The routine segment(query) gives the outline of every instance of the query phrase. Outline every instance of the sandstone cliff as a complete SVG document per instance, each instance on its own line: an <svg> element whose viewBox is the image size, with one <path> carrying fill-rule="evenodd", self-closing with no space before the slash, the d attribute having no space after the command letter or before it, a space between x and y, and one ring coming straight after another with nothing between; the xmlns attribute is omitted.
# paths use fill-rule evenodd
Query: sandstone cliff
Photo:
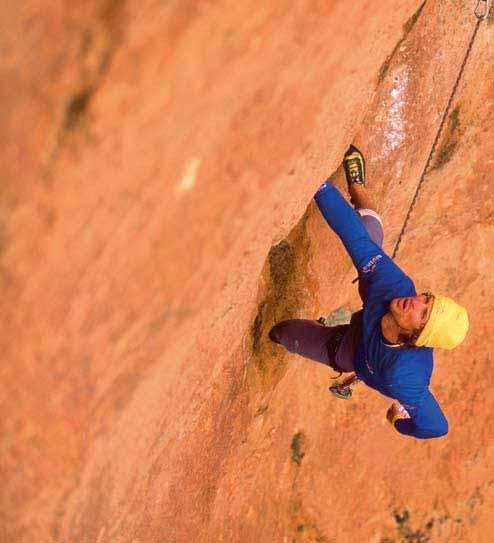
<svg viewBox="0 0 494 543"><path fill-rule="evenodd" d="M7 0L0 17L0 121L3 135L0 156L0 277L2 326L0 542L190 543L249 542L490 543L494 513L493 374L489 340L494 332L494 279L490 271L494 250L494 137L493 20L481 23L395 259L421 288L431 288L455 298L469 309L471 330L460 349L436 353L432 389L450 421L450 434L439 440L417 441L395 433L384 420L389 401L361 385L351 402L340 402L327 393L332 371L284 352L266 339L267 329L285 316L316 318L340 307L349 312L359 307L352 266L338 239L327 227L312 203L313 193L328 176L344 191L340 161L349 143L355 142L367 155L369 183L376 195L385 226L385 250L392 253L419 183L476 25L475 2L403 0L375 2L314 1L90 0L79 3L62 0Z"/></svg>

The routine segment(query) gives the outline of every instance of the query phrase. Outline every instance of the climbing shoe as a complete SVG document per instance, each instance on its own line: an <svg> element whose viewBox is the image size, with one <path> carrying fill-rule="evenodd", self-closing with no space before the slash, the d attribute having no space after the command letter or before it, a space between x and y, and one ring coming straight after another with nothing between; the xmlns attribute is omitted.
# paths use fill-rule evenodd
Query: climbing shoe
<svg viewBox="0 0 494 543"><path fill-rule="evenodd" d="M365 162L362 154L355 146L351 145L345 154L343 162L347 183L349 187L352 185L358 185L365 186Z"/></svg>
<svg viewBox="0 0 494 543"><path fill-rule="evenodd" d="M347 399L345 400L351 399L352 395L352 389L348 386L349 387L345 387L337 384L330 387L329 388L330 392L337 397L341 399Z"/></svg>

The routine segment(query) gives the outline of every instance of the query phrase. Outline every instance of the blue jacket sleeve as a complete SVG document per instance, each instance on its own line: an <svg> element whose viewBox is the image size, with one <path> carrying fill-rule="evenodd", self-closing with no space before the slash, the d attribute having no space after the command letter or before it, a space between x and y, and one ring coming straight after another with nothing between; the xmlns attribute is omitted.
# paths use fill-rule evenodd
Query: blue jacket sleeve
<svg viewBox="0 0 494 543"><path fill-rule="evenodd" d="M403 271L389 258L377 244L373 242L357 214L340 193L330 182L325 182L316 193L315 200L323 216L329 225L341 239L359 273L359 279L365 282L368 296L377 296L390 298L413 294L415 293L413 284Z"/></svg>
<svg viewBox="0 0 494 543"><path fill-rule="evenodd" d="M449 429L448 422L434 397L428 389L419 402L412 404L406 402L406 398L397 398L407 410L410 415L411 419L400 419L395 422L394 426L398 432L421 439L426 439L443 436L447 434Z"/></svg>

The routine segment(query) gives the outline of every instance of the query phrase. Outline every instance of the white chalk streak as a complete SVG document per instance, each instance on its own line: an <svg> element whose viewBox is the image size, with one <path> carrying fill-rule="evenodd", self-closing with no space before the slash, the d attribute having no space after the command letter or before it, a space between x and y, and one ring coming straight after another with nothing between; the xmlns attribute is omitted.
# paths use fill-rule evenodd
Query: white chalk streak
<svg viewBox="0 0 494 543"><path fill-rule="evenodd" d="M393 86L391 90L390 96L386 101L385 106L386 110L383 148L379 158L385 158L401 144L405 139L405 133L406 123L404 110L406 105L406 96L409 79L408 72L406 67L393 77Z"/></svg>
<svg viewBox="0 0 494 543"><path fill-rule="evenodd" d="M178 186L178 189L181 193L192 189L196 182L197 178L197 174L200 166L201 160L197 158L194 158L188 163L184 174Z"/></svg>

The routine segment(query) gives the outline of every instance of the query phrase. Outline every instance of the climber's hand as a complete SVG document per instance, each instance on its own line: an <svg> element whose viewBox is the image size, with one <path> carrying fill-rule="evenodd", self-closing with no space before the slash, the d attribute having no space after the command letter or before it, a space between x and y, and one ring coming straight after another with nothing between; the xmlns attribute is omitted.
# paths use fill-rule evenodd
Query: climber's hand
<svg viewBox="0 0 494 543"><path fill-rule="evenodd" d="M394 402L390 407L387 412L387 419L393 426L395 421L401 418L410 418L409 414L403 406L399 402Z"/></svg>

